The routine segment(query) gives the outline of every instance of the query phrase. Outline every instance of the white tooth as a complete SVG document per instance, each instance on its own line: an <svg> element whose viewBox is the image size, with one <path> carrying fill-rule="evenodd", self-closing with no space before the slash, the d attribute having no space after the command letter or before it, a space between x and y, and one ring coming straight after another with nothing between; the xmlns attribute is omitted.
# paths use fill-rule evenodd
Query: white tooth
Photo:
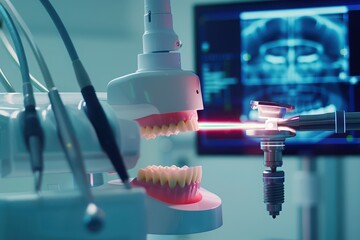
<svg viewBox="0 0 360 240"><path fill-rule="evenodd" d="M198 121L196 119L192 119L193 131L197 131L198 129Z"/></svg>
<svg viewBox="0 0 360 240"><path fill-rule="evenodd" d="M201 178L202 172L201 166L197 166L196 169L197 174L196 177L196 182L200 182Z"/></svg>
<svg viewBox="0 0 360 240"><path fill-rule="evenodd" d="M154 126L153 129L153 133L154 135L158 135L160 133L161 129L159 126Z"/></svg>
<svg viewBox="0 0 360 240"><path fill-rule="evenodd" d="M188 123L184 121L181 121L185 124L183 126L181 122L182 127L181 125L181 131L183 132L187 132L188 130Z"/></svg>
<svg viewBox="0 0 360 240"><path fill-rule="evenodd" d="M188 185L191 183L192 176L192 172L191 168L187 168L186 171L185 183Z"/></svg>
<svg viewBox="0 0 360 240"><path fill-rule="evenodd" d="M197 182L198 176L198 169L195 167L193 167L193 176L192 183L193 183Z"/></svg>
<svg viewBox="0 0 360 240"><path fill-rule="evenodd" d="M191 129L192 133L194 131L196 131L196 125L192 120L191 123Z"/></svg>
<svg viewBox="0 0 360 240"><path fill-rule="evenodd" d="M166 171L163 170L165 169L159 169L159 173L160 181L161 186L165 185L168 181Z"/></svg>
<svg viewBox="0 0 360 240"><path fill-rule="evenodd" d="M200 172L201 170L199 166L195 166L197 167L194 167L195 172L196 170L196 175L194 181L195 182L199 182L200 178Z"/></svg>
<svg viewBox="0 0 360 240"><path fill-rule="evenodd" d="M199 171L198 178L198 182L201 182L202 178L202 168L203 167L199 166Z"/></svg>
<svg viewBox="0 0 360 240"><path fill-rule="evenodd" d="M152 179L151 173L149 169L146 169L145 174L145 178L146 182L150 182Z"/></svg>
<svg viewBox="0 0 360 240"><path fill-rule="evenodd" d="M192 129L191 121L189 120L187 120L186 123L186 129L187 131L191 131Z"/></svg>
<svg viewBox="0 0 360 240"><path fill-rule="evenodd" d="M170 189L171 187L171 189L175 187L177 182L176 179L176 177L169 177L168 181L170 182L168 182Z"/></svg>
<svg viewBox="0 0 360 240"><path fill-rule="evenodd" d="M197 119L192 119L193 127L194 127L193 131L198 131L199 129L199 127Z"/></svg>
<svg viewBox="0 0 360 240"><path fill-rule="evenodd" d="M151 176L150 180L153 184L154 183L155 173L155 171L153 167L152 166L149 170L150 176Z"/></svg>
<svg viewBox="0 0 360 240"><path fill-rule="evenodd" d="M176 165L171 165L173 166L169 167L167 171L168 175L169 186L170 188L174 188L176 185L178 177L177 178L178 167L174 166Z"/></svg>
<svg viewBox="0 0 360 240"><path fill-rule="evenodd" d="M188 178L187 179L188 183L186 184L191 185L189 184L193 183L194 175L195 173L193 168L191 166L188 170Z"/></svg>
<svg viewBox="0 0 360 240"><path fill-rule="evenodd" d="M166 136L170 136L170 135L174 134L176 126L174 129L175 124L174 126L174 124L169 124L171 125L167 125L169 126Z"/></svg>
<svg viewBox="0 0 360 240"><path fill-rule="evenodd" d="M163 125L161 128L161 132L164 133L166 133L168 130L168 125Z"/></svg>
<svg viewBox="0 0 360 240"><path fill-rule="evenodd" d="M189 120L188 126L188 130L190 131L194 131L195 127L195 126L192 120Z"/></svg>
<svg viewBox="0 0 360 240"><path fill-rule="evenodd" d="M150 127L145 127L143 130L143 136L147 139L151 138L151 131Z"/></svg>
<svg viewBox="0 0 360 240"><path fill-rule="evenodd" d="M162 127L158 126L158 132L154 135L159 136L163 136Z"/></svg>
<svg viewBox="0 0 360 240"><path fill-rule="evenodd" d="M138 172L137 178L139 179L137 180L143 181L147 178L145 176L146 174L144 169L140 169Z"/></svg>
<svg viewBox="0 0 360 240"><path fill-rule="evenodd" d="M145 134L147 135L151 135L151 127L147 126L145 129Z"/></svg>
<svg viewBox="0 0 360 240"><path fill-rule="evenodd" d="M173 123L172 122L169 126L169 131L172 133L170 134L174 134L176 131L176 125Z"/></svg>
<svg viewBox="0 0 360 240"><path fill-rule="evenodd" d="M203 167L199 166L199 174L198 181L201 182L202 178L202 168Z"/></svg>
<svg viewBox="0 0 360 240"><path fill-rule="evenodd" d="M179 130L183 132L185 132L187 128L185 122L184 121L180 121L177 125Z"/></svg>
<svg viewBox="0 0 360 240"><path fill-rule="evenodd" d="M180 168L178 172L178 182L179 186L183 188L185 186L186 178L186 172L187 172L185 168Z"/></svg>
<svg viewBox="0 0 360 240"><path fill-rule="evenodd" d="M150 135L151 140L152 139L155 139L157 135L153 130L153 128Z"/></svg>
<svg viewBox="0 0 360 240"><path fill-rule="evenodd" d="M186 123L187 127L187 131L193 131L193 126L191 120L188 120Z"/></svg>
<svg viewBox="0 0 360 240"><path fill-rule="evenodd" d="M153 183L155 184L159 182L160 180L160 176L159 171L156 170L158 169L154 169L153 174Z"/></svg>
<svg viewBox="0 0 360 240"><path fill-rule="evenodd" d="M174 134L177 134L181 132L178 126L179 125L175 125L175 129Z"/></svg>

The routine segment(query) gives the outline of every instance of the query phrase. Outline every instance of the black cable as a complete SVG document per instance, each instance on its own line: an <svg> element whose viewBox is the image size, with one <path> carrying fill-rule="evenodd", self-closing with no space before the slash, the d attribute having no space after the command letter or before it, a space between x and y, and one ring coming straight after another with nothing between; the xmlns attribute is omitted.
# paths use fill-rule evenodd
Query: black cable
<svg viewBox="0 0 360 240"><path fill-rule="evenodd" d="M121 154L116 141L113 131L102 107L98 99L94 88L88 75L79 58L75 48L67 31L64 25L56 11L48 0L40 0L50 16L58 30L66 47L72 62L79 86L86 105L85 107L87 115L95 130L101 146L111 161L120 178L127 188L131 188L129 181L129 177Z"/></svg>

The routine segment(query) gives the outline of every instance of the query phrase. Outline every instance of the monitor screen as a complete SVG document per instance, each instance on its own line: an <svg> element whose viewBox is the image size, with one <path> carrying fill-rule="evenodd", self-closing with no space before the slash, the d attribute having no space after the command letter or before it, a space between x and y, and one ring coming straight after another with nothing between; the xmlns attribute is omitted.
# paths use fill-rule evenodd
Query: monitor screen
<svg viewBox="0 0 360 240"><path fill-rule="evenodd" d="M275 1L213 4L195 6L195 29L196 71L200 78L205 109L199 112L199 122L246 122L258 120L256 110L251 110L250 100L278 102L293 105L296 109L287 113L286 117L308 114L319 114L342 110L347 111L360 111L359 81L360 69L360 37L358 24L360 20L360 6L347 1ZM330 131L311 131L305 132L297 131L296 136L286 140L284 154L310 153L320 155L360 154L360 132L350 131L344 134L335 134ZM258 139L246 136L245 131L233 130L222 131L199 131L197 135L198 154L261 154Z"/></svg>

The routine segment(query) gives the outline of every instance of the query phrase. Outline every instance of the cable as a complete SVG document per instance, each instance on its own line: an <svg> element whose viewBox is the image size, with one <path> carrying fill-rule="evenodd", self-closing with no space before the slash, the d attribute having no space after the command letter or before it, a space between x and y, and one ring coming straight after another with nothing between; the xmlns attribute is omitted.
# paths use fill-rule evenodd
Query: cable
<svg viewBox="0 0 360 240"><path fill-rule="evenodd" d="M16 92L12 85L8 80L3 72L1 68L0 69L0 81L3 86L8 93Z"/></svg>
<svg viewBox="0 0 360 240"><path fill-rule="evenodd" d="M2 30L1 28L0 31L0 37L3 44L7 51L15 62L18 64L16 65L20 65L17 55L14 50L6 36ZM43 85L31 74L29 74L31 80L33 85L40 91L43 92L48 92L48 89Z"/></svg>
<svg viewBox="0 0 360 240"><path fill-rule="evenodd" d="M44 136L38 116L36 110L36 105L33 91L29 76L29 70L25 53L20 37L16 29L15 25L10 16L8 12L5 8L1 2L0 5L0 13L3 19L2 19L6 25L12 38L16 52L18 56L20 69L23 82L23 88L24 104L25 110L21 114L22 121L23 127L23 135L27 149L29 153L33 172L35 177L35 190L38 191L40 190L42 180L43 162Z"/></svg>
<svg viewBox="0 0 360 240"><path fill-rule="evenodd" d="M18 24L21 30L24 34L26 39L30 45L30 46L39 65L41 71L43 75L45 83L48 89L55 87L54 83L51 76L50 72L44 59L42 54L34 40L34 37L33 37L31 32L24 21L21 16L17 11L13 4L12 4L10 0L5 0L5 3L8 8L16 21ZM8 51L13 57L14 59L18 59L17 58L16 54L12 51ZM7 44L5 45L10 45L11 48L11 44ZM4 44L6 43L3 40Z"/></svg>
<svg viewBox="0 0 360 240"><path fill-rule="evenodd" d="M54 114L61 143L70 167L76 182L87 202L88 207L87 207L84 218L86 224L89 230L93 231L97 231L103 226L103 217L104 215L101 209L97 207L95 203L87 182L84 159L81 153L80 146L75 134L75 129L71 123L70 118L61 99L58 91L56 88L46 63L37 45L31 32L22 18L13 5L9 0L5 0L7 5L20 27L29 43L39 65L48 89L50 90L48 94Z"/></svg>
<svg viewBox="0 0 360 240"><path fill-rule="evenodd" d="M62 39L70 57L72 61L78 60L79 58L77 52L71 39L66 29L66 28L61 19L54 8L48 0L42 1L44 0L40 0L40 1L43 5L50 16L52 20L56 26L59 33Z"/></svg>
<svg viewBox="0 0 360 240"><path fill-rule="evenodd" d="M50 16L58 30L58 31L62 38L72 62L79 86L80 86L82 95L86 104L86 113L95 130L101 146L106 153L112 163L120 178L123 182L126 188L131 188L129 181L129 177L121 154L111 127L103 109L96 95L95 90L87 73L79 58L75 48L67 31L64 25L56 11L48 0L40 0Z"/></svg>

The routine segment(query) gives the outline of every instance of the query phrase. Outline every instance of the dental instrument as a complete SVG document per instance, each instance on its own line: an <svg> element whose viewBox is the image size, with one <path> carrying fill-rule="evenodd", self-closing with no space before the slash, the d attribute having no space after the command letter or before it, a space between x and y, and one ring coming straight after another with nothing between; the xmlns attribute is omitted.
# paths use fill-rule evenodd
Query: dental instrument
<svg viewBox="0 0 360 240"><path fill-rule="evenodd" d="M115 138L108 120L102 107L96 95L95 90L91 83L91 81L81 61L80 60L75 48L67 31L58 14L49 1L45 0L40 0L46 10L53 21L64 43L73 64L73 66L79 86L80 86L82 95L84 99L84 108L95 130L102 148L106 152L116 171L126 187L131 188L129 181L129 177L122 157L120 151L117 146Z"/></svg>
<svg viewBox="0 0 360 240"><path fill-rule="evenodd" d="M26 145L28 151L30 155L31 165L35 180L35 189L37 192L41 189L43 166L43 159L44 137L42 128L36 110L36 105L33 91L31 83L29 77L29 71L27 61L22 43L19 35L16 29L15 25L10 16L8 12L5 8L1 2L0 5L0 13L2 16L3 20L10 32L19 59L21 75L23 80L24 110L21 114L23 125L23 135Z"/></svg>
<svg viewBox="0 0 360 240"><path fill-rule="evenodd" d="M29 29L24 21L13 5L10 0L6 0L5 2L16 20L30 45L42 72L46 85L49 90L48 95L57 125L57 129L61 143L63 149L77 185L86 201L87 205L84 217L85 224L90 231L98 231L102 228L104 219L104 212L94 203L94 199L90 190L86 176L83 156L81 152L79 143L75 135L75 131L63 102L55 85L43 56L36 43Z"/></svg>

